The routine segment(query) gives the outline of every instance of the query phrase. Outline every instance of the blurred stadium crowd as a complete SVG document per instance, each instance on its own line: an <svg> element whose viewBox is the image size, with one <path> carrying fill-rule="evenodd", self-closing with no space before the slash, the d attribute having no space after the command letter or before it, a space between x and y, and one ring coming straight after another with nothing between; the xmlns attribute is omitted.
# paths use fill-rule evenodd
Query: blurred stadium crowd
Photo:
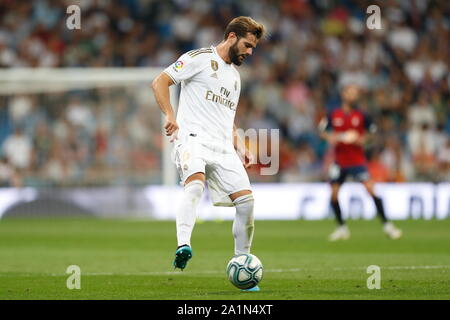
<svg viewBox="0 0 450 320"><path fill-rule="evenodd" d="M291 0L272 1L268 0L174 0L170 1L144 0L43 0L29 1L1 0L0 5L0 68L39 67L150 67L163 68L175 61L184 52L220 42L224 28L234 16L249 15L265 24L270 32L267 41L262 41L246 65L240 68L243 82L240 105L237 114L237 124L240 128L281 129L280 158L280 174L275 176L259 176L256 166L251 173L251 181L325 181L332 155L317 133L317 125L321 118L340 104L339 89L347 83L358 83L364 90L359 107L370 115L378 127L378 132L368 147L369 169L376 181L450 181L450 175L450 76L449 31L450 25L448 1L414 0L359 1ZM160 133L160 112L152 98L146 103L136 98L133 90L97 89L84 91L31 95L12 95L0 97L0 183L18 185L65 185L119 183L143 184L160 182L162 137ZM77 3L82 10L81 30L71 31L66 28L66 7ZM366 9L369 4L377 4L381 7L382 30L366 29Z"/></svg>

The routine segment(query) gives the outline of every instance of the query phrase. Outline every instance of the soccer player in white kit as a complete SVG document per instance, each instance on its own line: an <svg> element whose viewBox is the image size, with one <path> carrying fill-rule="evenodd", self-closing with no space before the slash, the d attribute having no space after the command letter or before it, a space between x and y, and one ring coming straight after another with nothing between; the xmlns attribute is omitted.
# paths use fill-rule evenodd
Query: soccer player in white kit
<svg viewBox="0 0 450 320"><path fill-rule="evenodd" d="M248 176L245 169L253 163L253 157L236 134L234 119L241 89L240 76L234 65L239 66L250 55L265 32L264 26L249 17L237 17L230 22L226 28L223 41L216 46L189 51L181 56L178 60L163 71L151 84L158 104L165 116L165 133L174 144L173 159L178 169L184 189L182 205L176 212L176 221L178 246L175 256L174 264L175 268L185 269L188 260L192 257L191 236L196 219L196 208L204 190L205 180L208 184L213 204L217 206L235 206L236 212L232 230L235 242L235 254L250 252L254 229L254 219L253 215L254 201ZM181 84L181 89L178 111L176 117L170 103L169 87L174 84Z"/></svg>

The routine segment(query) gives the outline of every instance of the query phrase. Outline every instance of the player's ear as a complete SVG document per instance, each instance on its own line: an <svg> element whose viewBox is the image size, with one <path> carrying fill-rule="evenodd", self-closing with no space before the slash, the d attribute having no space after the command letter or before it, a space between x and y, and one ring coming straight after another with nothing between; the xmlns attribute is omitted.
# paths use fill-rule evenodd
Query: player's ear
<svg viewBox="0 0 450 320"><path fill-rule="evenodd" d="M235 32L230 32L227 39L228 40L232 43L230 44L233 45L238 41L238 38Z"/></svg>

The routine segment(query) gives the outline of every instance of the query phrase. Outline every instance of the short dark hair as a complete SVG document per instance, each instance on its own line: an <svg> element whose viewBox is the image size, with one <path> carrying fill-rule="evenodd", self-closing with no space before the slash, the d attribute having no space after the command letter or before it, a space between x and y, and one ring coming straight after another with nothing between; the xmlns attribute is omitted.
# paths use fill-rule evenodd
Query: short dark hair
<svg viewBox="0 0 450 320"><path fill-rule="evenodd" d="M238 38L245 37L249 33L253 34L258 40L262 38L265 34L265 28L263 24L257 22L250 17L245 16L241 16L233 19L228 25L225 30L224 35L224 39L226 40L231 32L234 32Z"/></svg>

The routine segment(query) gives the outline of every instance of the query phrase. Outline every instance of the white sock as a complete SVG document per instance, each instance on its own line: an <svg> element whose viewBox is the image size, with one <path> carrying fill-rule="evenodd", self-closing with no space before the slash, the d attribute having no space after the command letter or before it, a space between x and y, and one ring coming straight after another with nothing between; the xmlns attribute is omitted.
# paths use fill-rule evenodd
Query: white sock
<svg viewBox="0 0 450 320"><path fill-rule="evenodd" d="M236 209L236 213L232 229L235 241L235 254L250 253L250 249L253 237L254 229L254 217L253 213L254 205L254 199L251 193L237 198L233 201L235 205Z"/></svg>
<svg viewBox="0 0 450 320"><path fill-rule="evenodd" d="M198 180L195 180L185 185L184 190L184 195L182 203L177 212L176 216L177 236L178 246L184 245L186 244L190 246L191 235L195 224L196 218L196 211L199 200L200 200L204 190L204 183Z"/></svg>

